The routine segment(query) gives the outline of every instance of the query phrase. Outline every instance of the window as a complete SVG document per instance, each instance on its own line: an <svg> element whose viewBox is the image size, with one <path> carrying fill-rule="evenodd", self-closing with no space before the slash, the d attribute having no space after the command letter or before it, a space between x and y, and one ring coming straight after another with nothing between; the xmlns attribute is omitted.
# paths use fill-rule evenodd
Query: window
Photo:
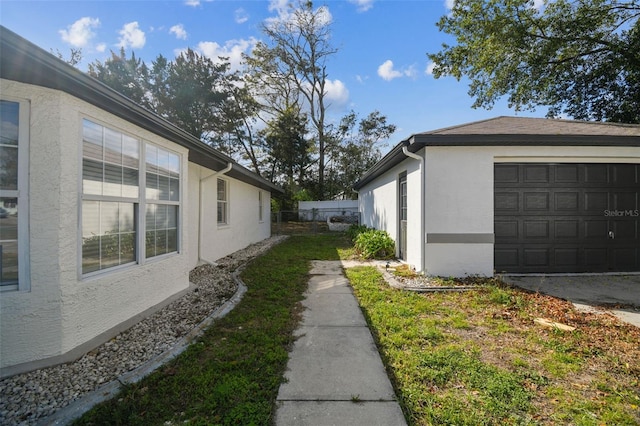
<svg viewBox="0 0 640 426"><path fill-rule="evenodd" d="M18 212L28 212L28 179L29 105L27 101L9 100L0 100L0 290L29 290L28 230L27 215Z"/></svg>
<svg viewBox="0 0 640 426"><path fill-rule="evenodd" d="M263 192L259 190L258 193L258 214L259 222L263 222Z"/></svg>
<svg viewBox="0 0 640 426"><path fill-rule="evenodd" d="M218 225L223 225L228 224L228 197L227 182L222 179L217 179L217 221Z"/></svg>
<svg viewBox="0 0 640 426"><path fill-rule="evenodd" d="M178 155L150 144L146 144L146 219L145 254L147 258L177 251L177 222L179 199L180 160Z"/></svg>
<svg viewBox="0 0 640 426"><path fill-rule="evenodd" d="M86 274L178 251L177 222L179 207L180 155L87 120L83 120L83 190L82 213L82 273ZM145 230L143 241L139 237L139 230ZM139 244L145 245L141 251L137 249Z"/></svg>

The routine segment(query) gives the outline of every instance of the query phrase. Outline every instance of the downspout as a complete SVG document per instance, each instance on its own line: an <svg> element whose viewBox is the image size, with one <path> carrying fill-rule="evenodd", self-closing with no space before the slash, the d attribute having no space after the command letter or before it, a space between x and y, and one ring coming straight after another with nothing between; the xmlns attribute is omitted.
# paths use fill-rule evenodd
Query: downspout
<svg viewBox="0 0 640 426"><path fill-rule="evenodd" d="M420 235L423 235L423 240L420 245L421 270L424 275L426 272L426 217L426 180L425 159L424 157L409 151L407 146L403 146L402 149L403 154L410 158L420 161L420 169L421 203L420 211L421 225Z"/></svg>
<svg viewBox="0 0 640 426"><path fill-rule="evenodd" d="M210 264L214 264L215 262L202 258L202 246L204 238L204 209L203 196L204 192L203 185L204 182L216 177L221 176L229 172L232 168L232 164L230 161L225 168L199 180L199 219L198 242L198 263L202 262Z"/></svg>

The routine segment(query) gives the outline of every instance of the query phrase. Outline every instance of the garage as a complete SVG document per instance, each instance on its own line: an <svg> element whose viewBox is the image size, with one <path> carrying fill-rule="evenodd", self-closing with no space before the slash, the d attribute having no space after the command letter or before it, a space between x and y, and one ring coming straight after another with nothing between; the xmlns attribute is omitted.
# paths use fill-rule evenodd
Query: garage
<svg viewBox="0 0 640 426"><path fill-rule="evenodd" d="M619 163L606 164L596 163L495 163L494 168L494 229L495 239L494 252L495 272L502 273L628 272L640 270L640 165Z"/></svg>

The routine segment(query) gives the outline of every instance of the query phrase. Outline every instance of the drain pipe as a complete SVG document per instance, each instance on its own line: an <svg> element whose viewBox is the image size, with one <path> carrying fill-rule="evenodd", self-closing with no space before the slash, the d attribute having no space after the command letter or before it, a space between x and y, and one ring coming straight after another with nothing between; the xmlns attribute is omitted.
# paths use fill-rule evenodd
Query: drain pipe
<svg viewBox="0 0 640 426"><path fill-rule="evenodd" d="M215 262L206 259L202 257L202 246L204 238L204 209L203 196L204 192L203 185L204 182L227 173L231 170L233 165L230 161L225 168L199 180L199 219L198 242L198 263L203 262L210 264L215 264Z"/></svg>
<svg viewBox="0 0 640 426"><path fill-rule="evenodd" d="M420 170L421 180L420 184L421 190L421 206L420 210L421 222L421 229L420 234L423 235L423 240L420 245L420 257L422 264L422 274L426 273L426 222L426 197L425 199L426 191L426 176L425 157L411 152L409 151L407 146L403 146L402 149L403 154L410 158L420 161Z"/></svg>

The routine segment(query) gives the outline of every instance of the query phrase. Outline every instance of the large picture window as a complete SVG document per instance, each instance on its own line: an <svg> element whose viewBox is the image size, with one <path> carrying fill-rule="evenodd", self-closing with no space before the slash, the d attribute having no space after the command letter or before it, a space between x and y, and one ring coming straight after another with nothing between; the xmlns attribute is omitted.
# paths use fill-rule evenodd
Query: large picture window
<svg viewBox="0 0 640 426"><path fill-rule="evenodd" d="M86 274L114 267L143 261L147 258L178 251L178 223L180 175L180 156L175 153L90 121L83 120L83 190L82 213L82 273ZM144 239L139 237L140 230L144 230ZM145 245L142 249L138 249L139 244Z"/></svg>
<svg viewBox="0 0 640 426"><path fill-rule="evenodd" d="M29 290L28 231L27 215L22 212L28 212L28 179L29 103L25 101L18 101L3 99L0 103L0 290Z"/></svg>

